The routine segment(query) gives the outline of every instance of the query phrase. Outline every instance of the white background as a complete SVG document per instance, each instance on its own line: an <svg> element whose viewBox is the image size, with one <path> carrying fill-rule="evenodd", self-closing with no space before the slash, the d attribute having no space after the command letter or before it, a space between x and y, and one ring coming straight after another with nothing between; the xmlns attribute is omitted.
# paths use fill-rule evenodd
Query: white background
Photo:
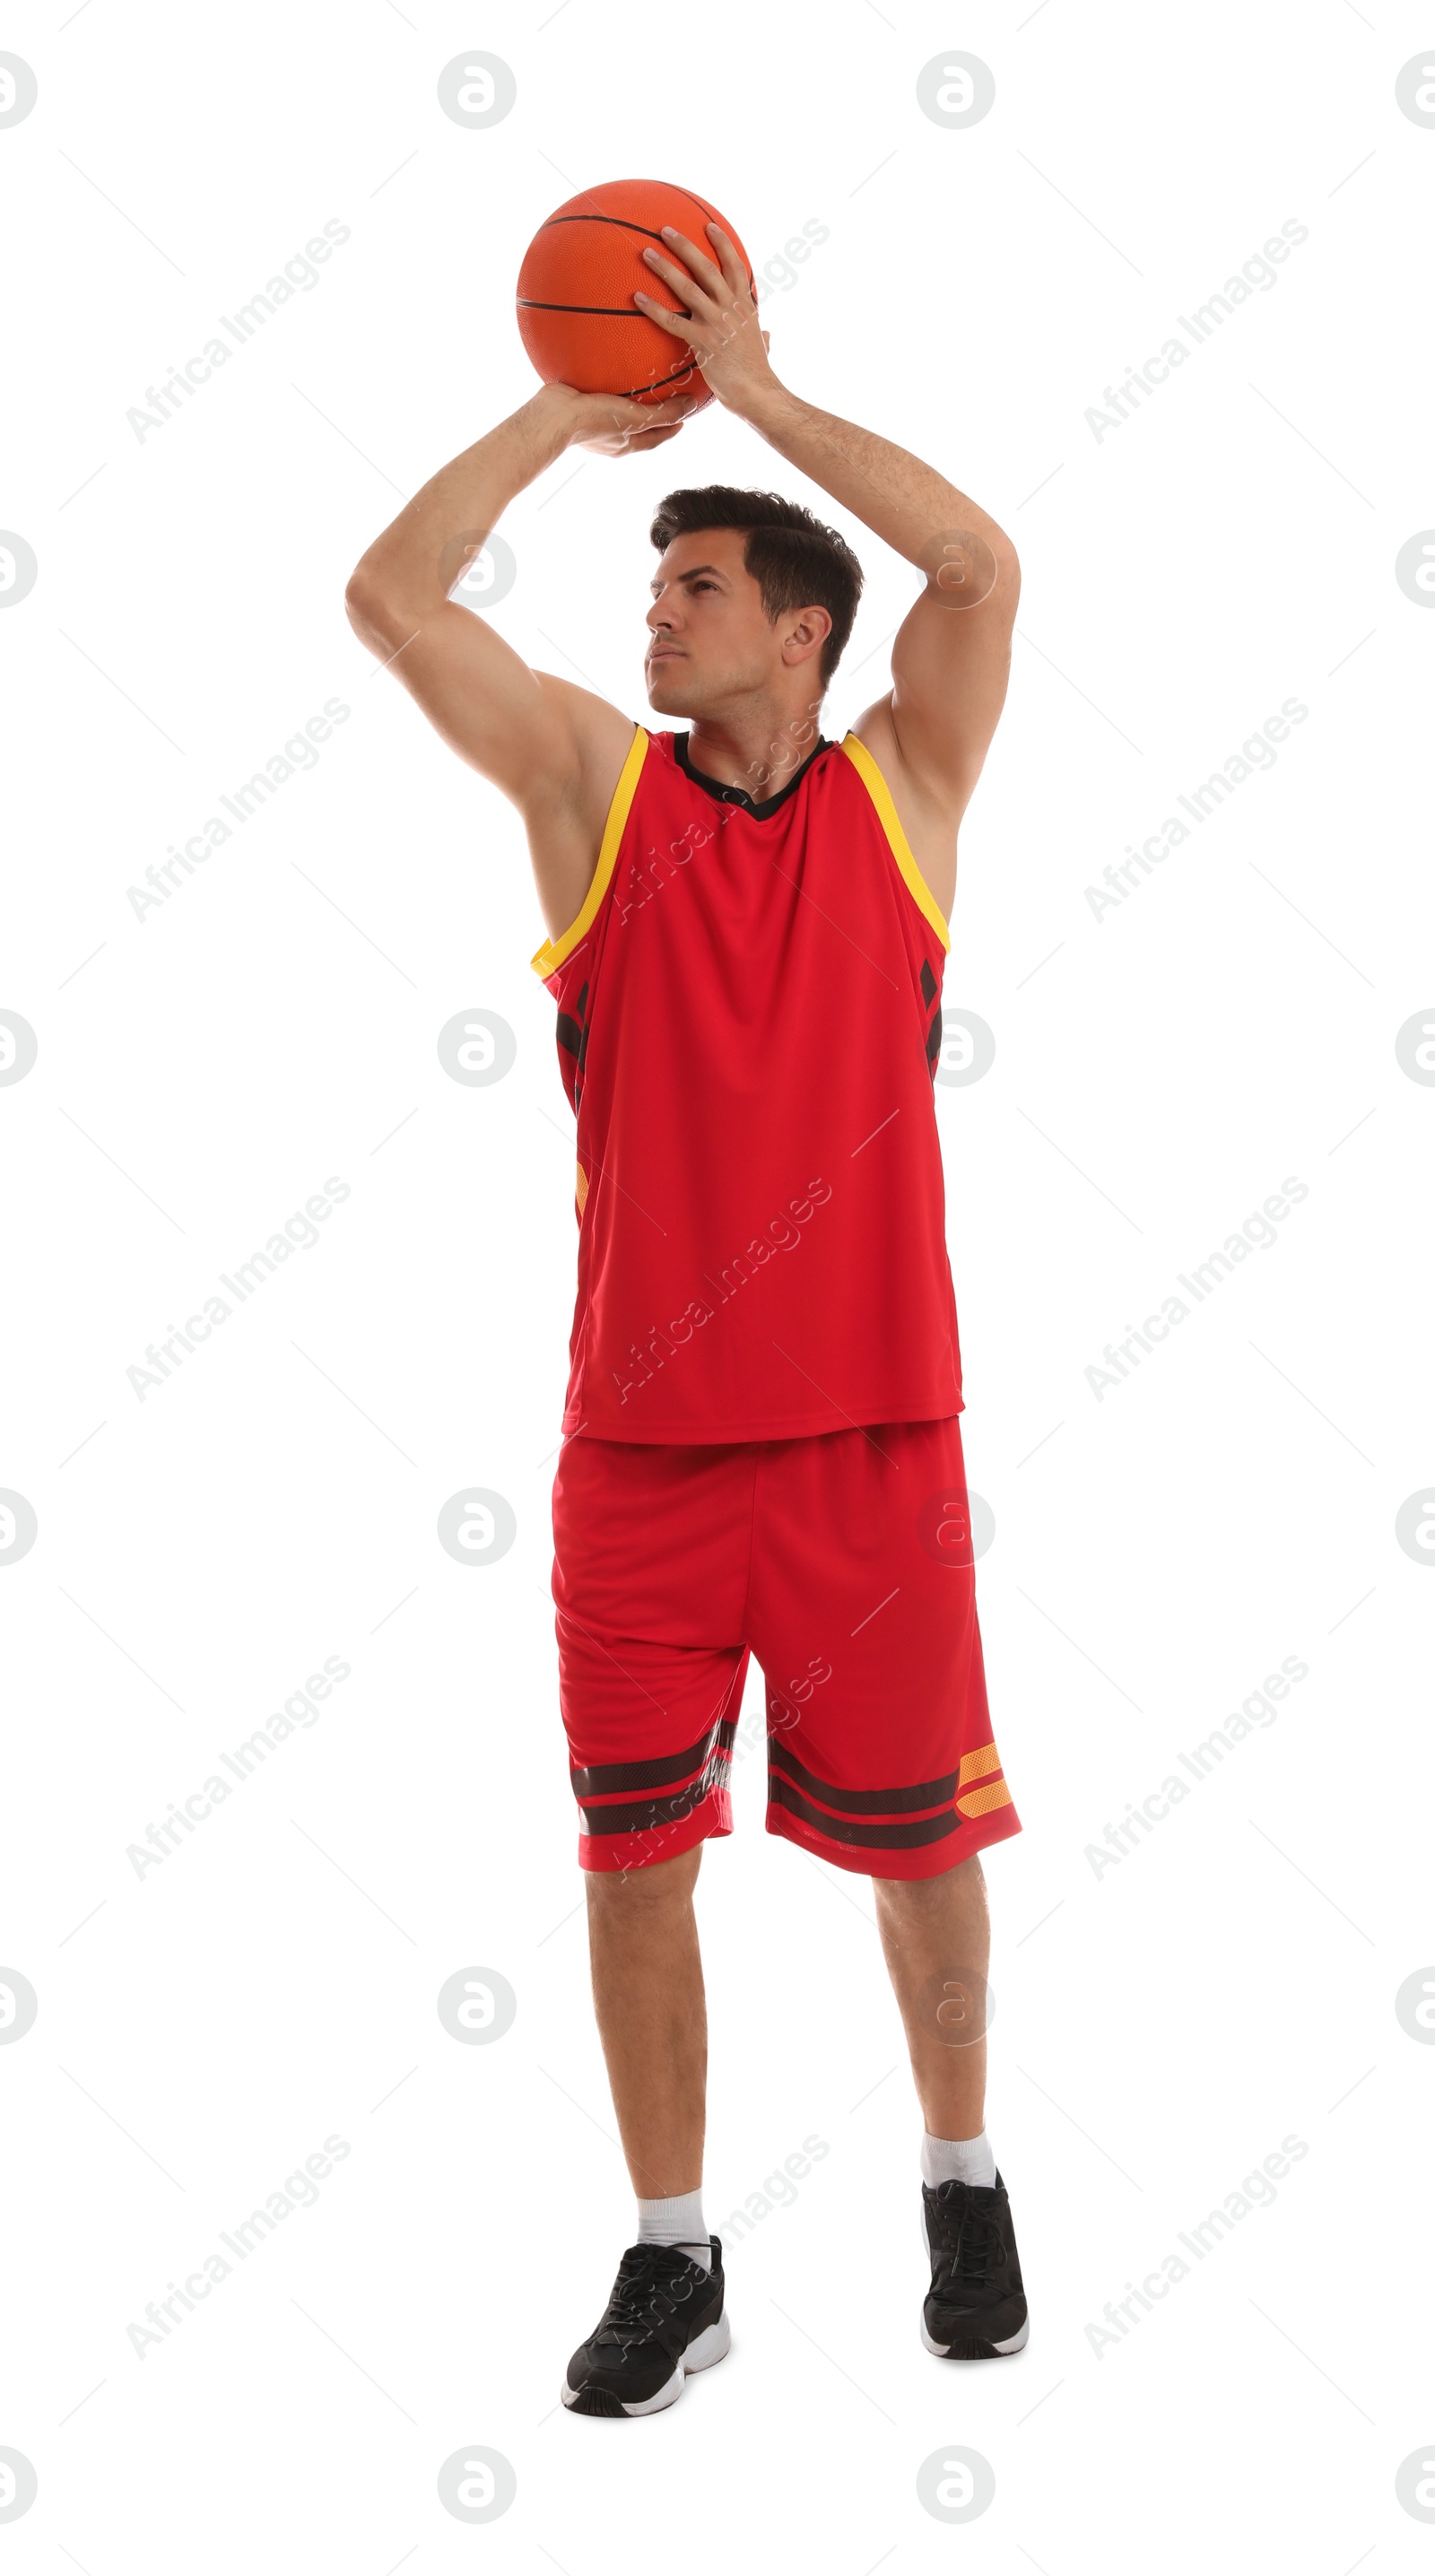
<svg viewBox="0 0 1435 2576"><path fill-rule="evenodd" d="M39 2496L2 2539L15 2570L665 2566L1023 2570L1426 2567L1432 2538L1396 2501L1396 2468L1435 2433L1415 2339L1431 2296L1420 2118L1435 2059L1397 2024L1395 1990L1434 1956L1418 1635L1432 1576L1396 1543L1395 1514L1430 1475L1428 1089L1400 1069L1395 1032L1431 1004L1424 713L1435 621L1394 579L1397 550L1432 521L1426 288L1434 136L1395 103L1430 16L1387 0L931 9L895 0L625 18L585 1L481 12L399 0L226 11L60 0L6 20L40 97L0 139L12 393L0 520L34 549L39 578L0 620L8 726L4 1007L37 1031L35 1070L1 1094L9 1356L1 1482L34 1506L38 1539L1 1577L8 1659L3 1958L39 1995L34 2029L0 2053L10 2174L1 2442L34 2464ZM830 236L763 307L783 381L925 455L1012 530L1025 567L1010 703L965 831L946 999L995 1031L991 1072L937 1092L967 1379L967 1466L997 1525L978 1577L995 1723L1026 1830L991 1856L996 2014L989 2127L1014 2201L1034 2320L1020 2359L958 2371L921 2349L916 2113L863 1882L765 1837L754 1679L729 1839L707 1853L699 1895L712 2016L711 2225L814 2136L829 2153L730 2253L733 2356L662 2419L622 2430L556 2408L563 2362L600 2312L633 2217L591 2018L548 1589L549 1503L575 1274L571 1148L522 831L352 640L343 583L400 498L534 390L511 300L524 244L579 185L636 173L688 182L732 217L760 271L813 218ZM584 676L638 718L651 506L675 482L733 479L827 500L715 405L651 458L562 462L502 522L519 571L494 620L531 661ZM125 1852L332 1656L352 1668L319 1715L143 1880ZM351 1195L249 1302L141 1402L126 1372L333 1174ZM140 440L125 415L332 218L351 238L176 417ZM142 2359L125 2331L333 2134L351 2148L317 2195ZM332 697L351 710L310 768L142 919L126 894ZM1174 856L1097 919L1085 891L1291 697L1309 716ZM1309 1195L1159 1349L1098 1400L1084 1372L1292 1175ZM1309 1676L1148 1839L1098 1876L1086 1850L1290 1656ZM1124 425L1097 439L1084 414L1290 220L1309 238ZM1289 2135L1308 2147L1279 2190L1112 2347L1086 2332ZM915 574L848 519L868 590L823 720L832 737L877 693ZM434 1525L467 1478L509 1499L519 1534L500 1564L454 1563ZM918 2501L920 2464L955 2442L992 2464L995 2502L955 2535ZM508 1980L518 2015L500 2042L462 2047L439 2025L438 1988L468 1965ZM513 113L475 133L440 112L439 72L475 44L512 66ZM956 44L992 68L992 113L949 132L918 107L919 72ZM516 2502L475 2530L439 2503L440 2464L477 2443L513 2464ZM445 1074L437 1031L475 1007L511 1023L518 1062L490 1089Z"/></svg>

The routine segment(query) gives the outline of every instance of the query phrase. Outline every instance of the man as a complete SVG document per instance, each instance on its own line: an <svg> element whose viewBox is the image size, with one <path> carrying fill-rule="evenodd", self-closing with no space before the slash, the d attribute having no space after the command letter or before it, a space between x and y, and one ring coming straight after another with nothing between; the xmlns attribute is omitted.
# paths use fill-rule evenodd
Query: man
<svg viewBox="0 0 1435 2576"><path fill-rule="evenodd" d="M977 504L903 449L799 400L775 376L733 243L711 223L707 250L671 229L643 254L686 310L635 300L692 352L712 395L928 577L894 641L891 684L838 744L817 732L818 713L855 615L862 573L844 540L795 502L719 486L670 494L657 511L646 677L650 708L689 727L651 734L594 694L526 664L448 593L511 499L574 444L618 456L670 441L686 410L550 385L427 483L360 562L347 593L355 631L405 684L446 741L523 812L548 940L532 961L557 1001L560 1069L577 1122L578 1291L553 1515L561 1700L581 1821L596 2010L639 2219L604 2318L567 2367L564 2404L591 2415L652 2414L729 2348L720 2245L701 2216L706 2010L692 1899L704 1839L732 1830L726 1771L751 1650L768 1686L769 1830L838 1867L868 1873L924 2117L923 2210L933 2272L921 2330L930 2352L967 2360L1023 2347L1028 2319L1009 2207L983 2127L987 1914L979 1850L1020 1830L987 1716L958 1416L963 1402L933 1089L959 825L1004 703L1019 573L1010 540Z"/></svg>

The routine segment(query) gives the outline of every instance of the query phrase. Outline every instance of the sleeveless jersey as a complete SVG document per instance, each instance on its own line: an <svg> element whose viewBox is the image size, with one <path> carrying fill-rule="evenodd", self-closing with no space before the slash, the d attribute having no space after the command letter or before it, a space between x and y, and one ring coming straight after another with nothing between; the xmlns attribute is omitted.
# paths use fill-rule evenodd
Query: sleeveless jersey
<svg viewBox="0 0 1435 2576"><path fill-rule="evenodd" d="M596 872L577 918L530 961L556 1000L560 1073L577 1122L578 1279L563 1433L636 1442L715 1443L816 1435L859 1424L941 1418L964 1409L933 1085L940 1042L946 923L915 863L878 764L855 735L819 743L780 793L760 802L691 768L687 737L637 728L607 816Z"/></svg>

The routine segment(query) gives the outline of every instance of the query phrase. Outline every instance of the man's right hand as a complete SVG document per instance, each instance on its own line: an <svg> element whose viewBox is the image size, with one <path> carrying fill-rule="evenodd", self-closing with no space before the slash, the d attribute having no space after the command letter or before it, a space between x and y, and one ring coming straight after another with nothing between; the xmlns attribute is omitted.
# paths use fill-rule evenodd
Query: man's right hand
<svg viewBox="0 0 1435 2576"><path fill-rule="evenodd" d="M579 444L597 454L618 456L654 448L672 438L696 405L692 393L677 395L658 405L646 405L620 395L582 392L562 384L545 387L543 397L560 397L562 416L571 418L567 444Z"/></svg>

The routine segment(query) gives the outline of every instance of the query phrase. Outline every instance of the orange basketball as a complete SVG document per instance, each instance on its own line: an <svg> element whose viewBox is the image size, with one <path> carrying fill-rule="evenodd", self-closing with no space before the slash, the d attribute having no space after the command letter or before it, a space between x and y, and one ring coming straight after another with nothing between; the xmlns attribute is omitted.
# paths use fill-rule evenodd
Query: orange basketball
<svg viewBox="0 0 1435 2576"><path fill-rule="evenodd" d="M717 210L684 188L653 180L622 180L586 189L555 210L533 239L523 259L517 286L517 319L524 346L540 378L584 390L619 394L651 406L681 393L696 397L697 409L713 399L684 345L643 314L631 299L639 289L675 313L688 308L641 256L648 243L682 261L662 240L661 227L670 223L707 255L714 255L705 224L715 220L730 237L755 291L750 261L733 227Z"/></svg>

